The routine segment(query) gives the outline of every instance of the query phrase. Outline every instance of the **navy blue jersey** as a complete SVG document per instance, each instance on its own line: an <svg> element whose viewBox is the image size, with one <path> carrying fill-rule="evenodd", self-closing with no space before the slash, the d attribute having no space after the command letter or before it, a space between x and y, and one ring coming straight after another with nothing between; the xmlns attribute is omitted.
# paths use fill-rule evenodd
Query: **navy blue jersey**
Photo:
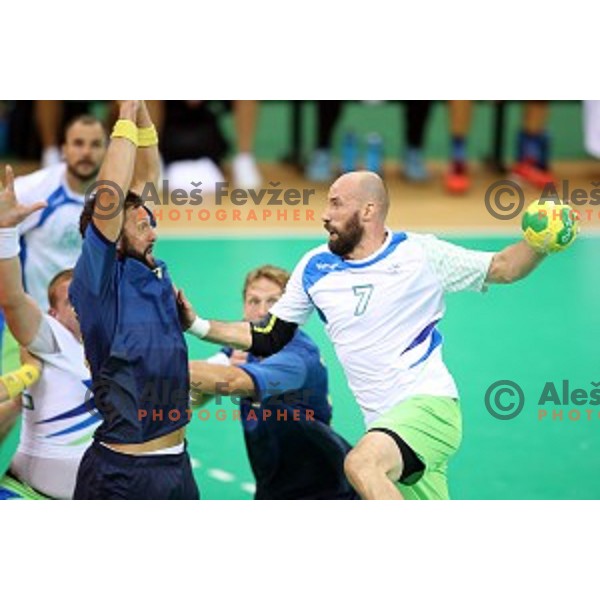
<svg viewBox="0 0 600 600"><path fill-rule="evenodd" d="M152 269L142 262L131 258L117 258L116 244L107 240L92 223L87 228L81 253L69 291L70 300L79 318L86 356L91 370L95 403L104 420L94 434L97 440L112 443L140 443L162 436L187 424L189 420L189 390L188 351L181 329L173 288L164 263L157 261L157 268Z"/></svg>
<svg viewBox="0 0 600 600"><path fill-rule="evenodd" d="M242 399L240 407L247 451L257 486L256 499L339 499L354 498L355 494L346 479L343 470L344 459L351 446L330 428L332 412L328 399L328 376L317 347L307 335L297 330L292 340L279 352L263 360L250 355L246 364L240 366L253 380L256 391L254 397ZM230 354L229 349L224 349L225 354Z"/></svg>

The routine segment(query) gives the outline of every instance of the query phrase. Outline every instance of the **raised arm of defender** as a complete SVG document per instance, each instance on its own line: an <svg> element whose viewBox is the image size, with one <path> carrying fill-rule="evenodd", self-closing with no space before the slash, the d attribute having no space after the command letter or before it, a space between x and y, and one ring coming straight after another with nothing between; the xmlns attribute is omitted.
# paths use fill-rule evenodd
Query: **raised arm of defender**
<svg viewBox="0 0 600 600"><path fill-rule="evenodd" d="M121 234L124 216L123 204L132 181L137 150L137 124L138 112L140 105L140 101L124 101L120 103L119 118L98 176L98 184L96 190L96 200L93 218L93 223L103 236L113 242L117 240Z"/></svg>
<svg viewBox="0 0 600 600"><path fill-rule="evenodd" d="M157 134L146 105L145 101L141 101L138 110L136 123L138 128L138 148L135 160L133 176L130 187L131 192L141 197L147 184L151 184L156 185L160 174L160 160L157 141Z"/></svg>

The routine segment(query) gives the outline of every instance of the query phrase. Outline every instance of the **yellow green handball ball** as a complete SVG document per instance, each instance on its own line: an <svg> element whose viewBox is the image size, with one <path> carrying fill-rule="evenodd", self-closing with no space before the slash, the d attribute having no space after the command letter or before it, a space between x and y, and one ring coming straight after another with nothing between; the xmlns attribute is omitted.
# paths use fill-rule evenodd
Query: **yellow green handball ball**
<svg viewBox="0 0 600 600"><path fill-rule="evenodd" d="M545 254L563 251L573 243L579 232L579 221L571 208L567 204L546 199L533 201L522 215L522 228L526 242L537 252Z"/></svg>

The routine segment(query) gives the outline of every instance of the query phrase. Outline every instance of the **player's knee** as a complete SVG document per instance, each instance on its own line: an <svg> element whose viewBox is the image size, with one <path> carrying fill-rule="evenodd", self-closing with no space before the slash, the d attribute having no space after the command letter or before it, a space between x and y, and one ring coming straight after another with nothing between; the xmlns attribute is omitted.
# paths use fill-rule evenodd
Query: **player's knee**
<svg viewBox="0 0 600 600"><path fill-rule="evenodd" d="M345 474L351 482L360 482L370 478L384 476L394 481L398 480L402 474L404 465L403 452L399 449L396 439L386 430L371 430L360 440L356 447L351 450L347 456L344 464Z"/></svg>
<svg viewBox="0 0 600 600"><path fill-rule="evenodd" d="M360 456L354 451L356 450L351 450L346 456L344 462L344 471L346 476L350 482L354 482L362 468L362 460Z"/></svg>
<svg viewBox="0 0 600 600"><path fill-rule="evenodd" d="M352 449L346 456L344 463L344 470L347 477L350 481L358 481L366 477L379 469L378 462L375 455L367 449L358 446Z"/></svg>

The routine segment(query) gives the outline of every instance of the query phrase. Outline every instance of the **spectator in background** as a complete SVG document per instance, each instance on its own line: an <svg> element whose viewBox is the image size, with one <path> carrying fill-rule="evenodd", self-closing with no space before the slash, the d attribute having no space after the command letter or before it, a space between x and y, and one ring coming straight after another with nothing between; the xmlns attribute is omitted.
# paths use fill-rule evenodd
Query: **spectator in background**
<svg viewBox="0 0 600 600"><path fill-rule="evenodd" d="M451 141L450 158L450 166L445 178L445 186L447 191L452 194L461 194L467 192L470 186L470 181L467 168L466 141L471 122L472 101L448 100Z"/></svg>
<svg viewBox="0 0 600 600"><path fill-rule="evenodd" d="M334 175L332 152L334 130L339 121L341 115L343 101L317 101L317 146L311 157L306 169L306 177L312 181L326 182L332 179ZM407 180L415 182L426 181L429 176L425 167L423 148L426 124L430 113L431 101L427 100L419 101L400 101L406 105L405 115L405 135L406 149L404 163L404 175Z"/></svg>
<svg viewBox="0 0 600 600"><path fill-rule="evenodd" d="M536 187L543 189L545 185L552 182L553 178L549 168L549 141L546 127L548 116L548 101L526 101L524 107L521 130L518 135L516 161L512 169L512 174ZM470 186L470 180L467 163L467 138L471 123L473 101L464 100L458 101L449 101L451 144L451 155L450 166L445 179L445 186L447 191L452 194L461 194L467 192Z"/></svg>
<svg viewBox="0 0 600 600"><path fill-rule="evenodd" d="M513 174L534 186L542 189L549 183L554 182L549 166L549 137L546 129L549 112L549 101L525 101L523 110L522 127L517 139L517 161L512 170Z"/></svg>
<svg viewBox="0 0 600 600"><path fill-rule="evenodd" d="M41 162L42 169L60 163L63 157L60 147L64 140L61 136L66 124L77 115L93 113L92 101L67 101L53 100L45 101L39 100L34 102L34 118L42 149Z"/></svg>
<svg viewBox="0 0 600 600"><path fill-rule="evenodd" d="M233 102L233 109L236 133L237 151L232 163L234 182L239 187L251 188L258 187L261 183L261 176L257 166L254 154L254 144L257 121L258 121L258 101L252 100L238 100Z"/></svg>
<svg viewBox="0 0 600 600"><path fill-rule="evenodd" d="M223 160L227 153L229 145L220 128L214 104L199 100L187 100L185 101L153 101L148 103L148 108L157 126L161 139L161 154L166 167L166 175L171 183L171 187L189 188L191 181L201 180L206 186L209 182L225 180L221 170ZM232 172L234 186L242 188L255 188L261 184L261 177L253 152L258 110L258 101L240 101L225 102L226 108L232 108L236 135L235 143L236 151L232 161Z"/></svg>
<svg viewBox="0 0 600 600"><path fill-rule="evenodd" d="M588 153L596 158L600 158L600 100L587 100L583 102L584 114L584 126L585 146Z"/></svg>
<svg viewBox="0 0 600 600"><path fill-rule="evenodd" d="M220 130L215 112L206 102L198 100L186 101L147 101L148 108L158 125L159 133L161 133L163 157L167 165L176 162L203 159L208 159L217 166L212 172L220 180L225 179L219 170L222 161L228 149L228 144ZM258 113L258 101L238 100L225 103L233 112L236 137L235 141L236 153L232 161L233 180L236 187L249 188L258 187L261 183L261 177L254 155L254 142ZM44 168L61 162L60 132L67 121L77 114L90 113L92 103L88 101L35 101L34 106L34 116L42 148L41 162Z"/></svg>

